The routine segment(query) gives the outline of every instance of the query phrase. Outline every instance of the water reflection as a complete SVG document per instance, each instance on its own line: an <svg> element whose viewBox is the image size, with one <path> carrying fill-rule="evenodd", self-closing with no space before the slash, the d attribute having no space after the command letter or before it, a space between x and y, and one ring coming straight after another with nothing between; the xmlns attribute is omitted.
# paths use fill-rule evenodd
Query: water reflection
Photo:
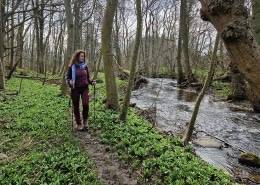
<svg viewBox="0 0 260 185"><path fill-rule="evenodd" d="M178 100L182 100L188 102L195 102L197 97L197 93L195 92L190 91L186 91L182 89L178 89L177 92L177 98Z"/></svg>

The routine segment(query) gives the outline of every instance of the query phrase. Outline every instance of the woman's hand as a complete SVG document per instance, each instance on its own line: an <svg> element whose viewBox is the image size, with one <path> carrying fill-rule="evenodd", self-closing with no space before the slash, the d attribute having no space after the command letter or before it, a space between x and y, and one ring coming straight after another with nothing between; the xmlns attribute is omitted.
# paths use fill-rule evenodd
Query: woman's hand
<svg viewBox="0 0 260 185"><path fill-rule="evenodd" d="M70 88L74 89L75 87L75 82L72 80L70 80L69 83Z"/></svg>
<svg viewBox="0 0 260 185"><path fill-rule="evenodd" d="M92 85L96 85L96 80L92 80Z"/></svg>

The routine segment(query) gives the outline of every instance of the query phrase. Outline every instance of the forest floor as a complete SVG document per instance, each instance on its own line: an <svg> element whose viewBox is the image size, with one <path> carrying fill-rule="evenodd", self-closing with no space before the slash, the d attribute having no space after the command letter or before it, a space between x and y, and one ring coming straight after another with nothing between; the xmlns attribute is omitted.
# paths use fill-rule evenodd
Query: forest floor
<svg viewBox="0 0 260 185"><path fill-rule="evenodd" d="M109 147L101 143L99 139L90 132L75 132L75 136L80 140L81 145L85 150L93 161L94 161L96 169L98 173L99 178L103 184L116 185L133 185L137 184L138 174L138 173L132 170L126 165L125 165L120 161L116 152L114 152L110 151Z"/></svg>
<svg viewBox="0 0 260 185"><path fill-rule="evenodd" d="M209 165L194 155L190 147L183 147L178 138L161 134L146 120L138 115L135 109L129 109L128 121L124 124L118 123L118 112L106 109L103 103L105 96L104 82L97 85L96 116L93 115L93 101L90 102L90 116L89 120L90 128L90 133L71 132L71 120L67 97L59 97L59 86L40 83L32 80L23 80L21 92L18 96L6 96L5 100L0 102L0 118L1 126L0 135L1 139L0 152L2 154L0 172L0 184L39 184L43 183L52 184L173 184L233 184L232 178L227 174ZM21 80L14 78L7 83L7 90L12 91L18 89ZM118 81L120 95L125 88L126 82Z"/></svg>

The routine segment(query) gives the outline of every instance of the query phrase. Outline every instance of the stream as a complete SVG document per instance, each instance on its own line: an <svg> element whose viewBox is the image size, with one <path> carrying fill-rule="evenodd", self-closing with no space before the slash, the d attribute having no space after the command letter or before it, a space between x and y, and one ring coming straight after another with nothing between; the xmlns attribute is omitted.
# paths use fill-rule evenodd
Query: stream
<svg viewBox="0 0 260 185"><path fill-rule="evenodd" d="M260 114L250 112L246 112L234 109L234 104L221 101L217 101L215 97L210 95L205 95L201 103L200 109L197 118L195 127L196 131L194 135L194 139L199 138L211 137L217 142L224 146L221 149L212 147L204 147L194 144L193 144L196 154L204 160L218 168L222 168L235 176L239 176L242 178L246 178L255 183L259 183L260 169L245 166L238 163L239 150L242 150L260 155ZM136 104L137 108L144 109L155 107L156 109L156 125L158 129L167 132L171 132L174 134L181 133L190 119L198 93L191 89L178 89L176 80L168 79L158 79L148 78L149 83L144 86L143 88L133 91L132 95L131 102ZM225 142L230 145L224 145Z"/></svg>

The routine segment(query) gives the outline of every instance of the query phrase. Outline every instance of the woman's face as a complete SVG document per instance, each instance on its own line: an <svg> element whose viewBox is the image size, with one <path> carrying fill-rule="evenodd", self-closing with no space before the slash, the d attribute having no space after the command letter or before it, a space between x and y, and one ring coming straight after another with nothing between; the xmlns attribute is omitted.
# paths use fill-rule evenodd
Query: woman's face
<svg viewBox="0 0 260 185"><path fill-rule="evenodd" d="M79 61L84 61L85 59L85 57L84 53L80 53L79 57Z"/></svg>

